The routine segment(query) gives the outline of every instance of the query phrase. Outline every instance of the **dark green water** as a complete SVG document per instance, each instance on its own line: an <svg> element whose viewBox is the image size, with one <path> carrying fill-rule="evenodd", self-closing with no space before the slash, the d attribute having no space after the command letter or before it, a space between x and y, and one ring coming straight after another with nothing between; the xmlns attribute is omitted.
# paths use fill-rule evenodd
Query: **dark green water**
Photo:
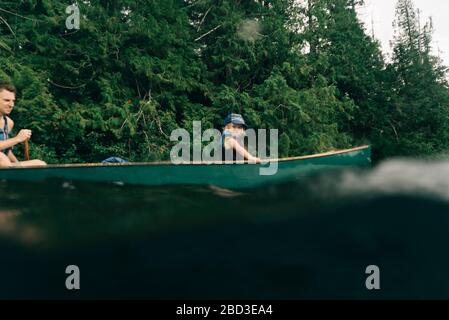
<svg viewBox="0 0 449 320"><path fill-rule="evenodd" d="M292 299L335 298L342 299L449 298L449 163L411 163L397 161L386 163L375 169L328 174L284 185L236 193L208 187L168 187L146 188L97 184L67 183L56 181L33 184L0 182L0 299L35 298L71 298L228 299ZM376 264L380 269L380 290L370 291L365 288L365 267ZM81 290L69 291L65 286L67 265L78 265L81 275Z"/></svg>

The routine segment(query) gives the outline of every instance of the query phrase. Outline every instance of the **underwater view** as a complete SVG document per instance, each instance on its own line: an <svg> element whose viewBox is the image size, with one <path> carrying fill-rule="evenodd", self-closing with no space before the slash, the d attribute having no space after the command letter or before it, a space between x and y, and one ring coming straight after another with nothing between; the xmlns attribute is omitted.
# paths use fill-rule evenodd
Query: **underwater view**
<svg viewBox="0 0 449 320"><path fill-rule="evenodd" d="M346 169L299 179L288 184L274 185L243 191L223 189L212 186L184 186L140 187L125 185L86 183L57 180L34 183L0 181L0 299L406 299L448 299L449 293L449 160L419 161L398 159L385 161L370 169ZM80 274L80 290L67 290L65 283L68 276L65 269L71 265L78 266ZM371 265L379 267L380 289L368 290L365 282L369 276L365 269Z"/></svg>

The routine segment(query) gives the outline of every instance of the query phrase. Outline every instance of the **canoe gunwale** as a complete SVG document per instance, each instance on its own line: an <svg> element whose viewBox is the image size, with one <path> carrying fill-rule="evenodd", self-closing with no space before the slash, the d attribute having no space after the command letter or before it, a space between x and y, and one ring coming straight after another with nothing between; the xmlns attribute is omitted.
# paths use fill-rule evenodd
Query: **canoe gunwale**
<svg viewBox="0 0 449 320"><path fill-rule="evenodd" d="M196 165L227 165L238 164L255 165L257 164L246 161L198 161L182 162L178 164L175 164L170 161L160 161L158 162L139 162L117 163L110 163L106 164L100 163L74 164L46 165L48 166L26 166L8 167L0 168L0 171L5 170L41 169L62 168L73 168L96 167L130 166L166 165L177 165L181 166ZM368 145L358 147L349 149L333 151L318 154L285 158L269 159L265 159L268 160L261 163L265 164L273 162L283 162L294 161L326 157L335 155L339 155L365 150L371 147Z"/></svg>

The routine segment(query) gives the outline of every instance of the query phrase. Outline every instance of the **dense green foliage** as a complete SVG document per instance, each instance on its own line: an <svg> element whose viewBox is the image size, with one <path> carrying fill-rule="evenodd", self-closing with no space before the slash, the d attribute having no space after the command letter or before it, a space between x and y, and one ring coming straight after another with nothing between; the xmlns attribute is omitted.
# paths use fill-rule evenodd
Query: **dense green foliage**
<svg viewBox="0 0 449 320"><path fill-rule="evenodd" d="M171 145L170 132L177 127L191 129L193 120L201 120L204 128L213 127L221 129L222 120L230 111L242 113L251 127L280 129L280 156L297 155L372 143L378 157L401 155L426 155L445 151L448 138L449 90L446 71L439 60L432 55L431 40L432 27L430 22L422 28L410 0L398 0L396 34L393 60L387 63L381 53L379 44L365 33L363 24L357 19L356 9L364 1L344 0L312 0L300 2L292 0L100 0L76 1L81 12L80 29L67 30L67 0L7 0L0 3L0 78L13 81L18 88L18 103L13 115L17 128L33 129L32 156L51 162L96 162L114 154L136 162L168 158Z"/></svg>

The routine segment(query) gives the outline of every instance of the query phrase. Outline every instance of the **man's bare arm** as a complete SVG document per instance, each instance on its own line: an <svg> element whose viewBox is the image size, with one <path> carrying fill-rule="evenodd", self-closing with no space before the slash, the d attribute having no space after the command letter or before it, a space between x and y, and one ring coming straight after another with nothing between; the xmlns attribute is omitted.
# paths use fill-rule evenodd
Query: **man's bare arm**
<svg viewBox="0 0 449 320"><path fill-rule="evenodd" d="M8 149L8 148L12 147L21 142L21 141L16 137L6 140L4 140L0 141L0 150Z"/></svg>
<svg viewBox="0 0 449 320"><path fill-rule="evenodd" d="M7 155L9 159L12 163L19 162L18 160L13 153L12 150L10 150ZM7 119L10 130L11 131L13 130L14 126L14 121L8 117Z"/></svg>

